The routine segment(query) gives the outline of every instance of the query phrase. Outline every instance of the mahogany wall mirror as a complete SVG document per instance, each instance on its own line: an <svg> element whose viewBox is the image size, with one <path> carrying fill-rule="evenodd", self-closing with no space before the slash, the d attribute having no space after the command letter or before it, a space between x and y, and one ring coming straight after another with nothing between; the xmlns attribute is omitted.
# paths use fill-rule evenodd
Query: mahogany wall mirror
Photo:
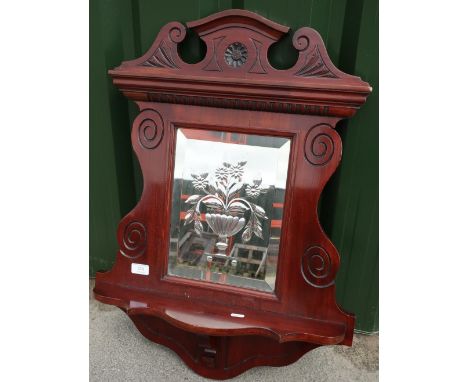
<svg viewBox="0 0 468 382"><path fill-rule="evenodd" d="M334 129L339 120L354 115L371 91L370 85L337 69L329 59L321 37L312 28L302 28L295 32L292 42L299 53L295 66L285 70L274 69L267 60L268 48L287 33L290 29L245 10L228 10L187 24L207 45L206 57L196 64L186 64L178 55L178 46L185 38L186 26L174 21L163 27L148 52L139 59L124 62L109 73L124 95L138 104L140 113L133 122L132 144L142 168L144 188L140 202L121 222L118 229L119 252L113 270L96 275L95 297L105 303L116 305L126 312L144 336L173 350L197 373L214 379L227 379L257 365L281 366L295 361L306 352L321 345L339 344L352 345L354 315L345 312L336 304L334 280L339 266L339 254L319 225L317 207L321 191L337 167L341 157L341 139Z"/></svg>

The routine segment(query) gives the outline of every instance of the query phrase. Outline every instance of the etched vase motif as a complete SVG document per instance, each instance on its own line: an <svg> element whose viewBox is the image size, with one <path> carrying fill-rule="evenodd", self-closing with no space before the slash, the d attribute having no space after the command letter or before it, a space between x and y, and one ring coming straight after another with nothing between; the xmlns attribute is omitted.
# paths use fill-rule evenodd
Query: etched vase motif
<svg viewBox="0 0 468 382"><path fill-rule="evenodd" d="M204 230L201 218L201 212L200 208L203 203L207 210L205 217L206 222L213 232L218 235L219 240L216 244L218 251L218 256L226 256L225 251L228 245L227 240L242 230L242 241L245 243L250 241L253 234L262 239L262 221L268 219L263 208L248 200L240 197L240 193L244 186L242 178L247 161L242 161L234 165L226 162L215 171L215 182L208 180L208 173L203 173L199 175L191 174L193 179L192 183L196 190L204 193L206 195L192 195L185 202L191 205L185 216L184 226L193 222L195 231L200 235ZM253 184L245 184L245 192L248 198L254 199L267 191L261 184L263 179L254 179ZM250 213L246 218L246 212Z"/></svg>

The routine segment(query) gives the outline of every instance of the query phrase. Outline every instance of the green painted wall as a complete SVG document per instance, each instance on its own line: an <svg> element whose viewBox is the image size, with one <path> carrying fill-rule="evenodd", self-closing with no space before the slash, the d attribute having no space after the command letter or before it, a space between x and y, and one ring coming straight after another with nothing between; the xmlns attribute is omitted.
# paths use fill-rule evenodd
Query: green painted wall
<svg viewBox="0 0 468 382"><path fill-rule="evenodd" d="M286 2L279 0L180 0L169 2L149 0L99 0L90 2L90 276L94 275L96 271L109 269L114 262L117 248L116 231L118 222L138 201L142 188L141 172L131 148L130 137L131 122L137 113L136 107L118 92L107 75L107 70L116 66L122 61L139 57L148 49L162 26L171 21L188 22L228 8L240 8L253 11L292 28L292 32L270 50L271 63L278 68L288 68L295 62L297 55L291 43L292 33L302 26L310 26L319 31L323 38L331 58L341 70L359 76L371 84L373 91L364 107L349 121L343 121L337 128L343 139L343 158L341 166L324 191L320 207L320 217L325 230L340 251L342 263L337 280L337 297L340 304L357 315L356 329L371 332L378 331L378 0L299 0ZM181 55L187 62L196 62L204 56L204 47L195 35L189 33L181 48Z"/></svg>

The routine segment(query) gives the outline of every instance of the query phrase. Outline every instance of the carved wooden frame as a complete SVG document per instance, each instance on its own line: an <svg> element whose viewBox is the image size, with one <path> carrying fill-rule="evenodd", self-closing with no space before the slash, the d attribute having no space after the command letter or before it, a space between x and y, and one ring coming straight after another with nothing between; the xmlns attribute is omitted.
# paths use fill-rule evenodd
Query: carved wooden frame
<svg viewBox="0 0 468 382"><path fill-rule="evenodd" d="M134 121L131 135L133 147L141 165L144 181L143 194L135 209L122 219L118 229L119 252L112 271L96 274L95 297L102 302L118 306L128 314L142 334L151 340L170 347L196 372L210 378L227 379L257 365L285 365L295 361L307 351L321 345L339 344L352 345L354 316L340 309L335 300L335 279L339 264L339 254L320 226L316 209L320 193L341 160L341 140L334 128L340 119L354 115L371 91L370 86L359 78L341 72L331 63L319 33L310 28L301 28L294 34L293 45L299 52L297 63L288 70L275 70L267 60L267 49L288 32L289 28L244 10L229 10L186 24L203 39L207 47L206 57L196 64L186 64L178 55L177 46L186 36L186 27L175 21L164 26L146 54L109 71L114 83L124 95L138 104L140 113ZM167 270L170 212L175 143L175 132L177 127L185 127L287 137L292 139L288 185L283 218L287 223L282 232L275 294L169 276ZM149 265L149 277L131 273L132 262ZM230 316L234 312L244 314L242 319Z"/></svg>

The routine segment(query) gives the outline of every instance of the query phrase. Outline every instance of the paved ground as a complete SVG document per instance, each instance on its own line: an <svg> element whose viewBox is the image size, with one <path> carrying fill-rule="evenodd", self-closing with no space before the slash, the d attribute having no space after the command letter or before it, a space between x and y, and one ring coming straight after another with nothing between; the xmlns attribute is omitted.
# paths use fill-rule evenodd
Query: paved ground
<svg viewBox="0 0 468 382"><path fill-rule="evenodd" d="M91 292L94 282L90 281L90 381L126 381L163 381L167 382L182 381L210 381L192 372L171 350L148 340L140 334L131 321L120 309L94 301ZM250 370L231 380L238 382L243 381L272 381L345 382L357 381L362 382L378 381L378 336L368 336L356 334L352 348L341 346L327 346L316 349L308 353L295 363L282 368L266 367L258 367Z"/></svg>

